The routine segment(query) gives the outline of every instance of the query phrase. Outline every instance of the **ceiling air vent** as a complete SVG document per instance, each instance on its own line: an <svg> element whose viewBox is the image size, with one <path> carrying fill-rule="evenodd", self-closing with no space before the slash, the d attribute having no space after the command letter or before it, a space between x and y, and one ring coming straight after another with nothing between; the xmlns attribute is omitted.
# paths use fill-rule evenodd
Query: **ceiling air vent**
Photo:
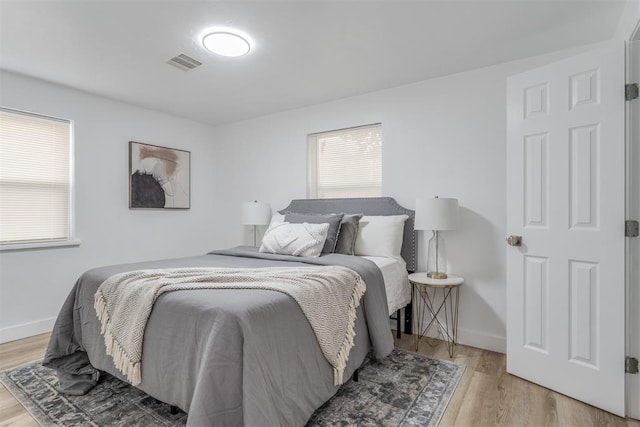
<svg viewBox="0 0 640 427"><path fill-rule="evenodd" d="M167 61L167 63L183 70L188 71L193 69L203 64L199 61L184 54L180 54Z"/></svg>

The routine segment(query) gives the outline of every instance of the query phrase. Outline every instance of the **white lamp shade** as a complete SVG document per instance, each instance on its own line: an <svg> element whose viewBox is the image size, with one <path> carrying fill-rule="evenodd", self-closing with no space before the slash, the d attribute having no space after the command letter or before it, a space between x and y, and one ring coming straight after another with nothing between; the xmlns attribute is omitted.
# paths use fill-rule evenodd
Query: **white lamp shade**
<svg viewBox="0 0 640 427"><path fill-rule="evenodd" d="M247 202L243 203L242 214L242 223L245 225L265 225L269 224L271 217L271 208L268 203L255 201L253 202Z"/></svg>
<svg viewBox="0 0 640 427"><path fill-rule="evenodd" d="M414 228L417 230L453 230L457 228L459 216L458 200L451 198L437 198L417 199L416 203L415 224Z"/></svg>

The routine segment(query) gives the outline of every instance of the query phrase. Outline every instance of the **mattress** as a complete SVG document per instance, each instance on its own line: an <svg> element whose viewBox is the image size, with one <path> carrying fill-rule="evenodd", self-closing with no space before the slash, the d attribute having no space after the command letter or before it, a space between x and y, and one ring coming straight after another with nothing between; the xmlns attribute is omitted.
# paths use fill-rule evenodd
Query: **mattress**
<svg viewBox="0 0 640 427"><path fill-rule="evenodd" d="M390 316L398 310L406 306L411 300L411 287L408 278L408 274L406 268L406 263L402 258L367 256L360 256L369 260L376 264L380 270L382 274L386 291L387 302Z"/></svg>

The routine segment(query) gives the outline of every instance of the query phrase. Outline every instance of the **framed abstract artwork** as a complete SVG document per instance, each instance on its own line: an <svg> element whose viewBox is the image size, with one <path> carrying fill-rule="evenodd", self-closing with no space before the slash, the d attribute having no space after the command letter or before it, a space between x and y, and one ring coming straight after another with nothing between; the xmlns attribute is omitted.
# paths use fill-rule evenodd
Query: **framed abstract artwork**
<svg viewBox="0 0 640 427"><path fill-rule="evenodd" d="M129 209L190 209L190 152L186 151L130 141L129 146Z"/></svg>

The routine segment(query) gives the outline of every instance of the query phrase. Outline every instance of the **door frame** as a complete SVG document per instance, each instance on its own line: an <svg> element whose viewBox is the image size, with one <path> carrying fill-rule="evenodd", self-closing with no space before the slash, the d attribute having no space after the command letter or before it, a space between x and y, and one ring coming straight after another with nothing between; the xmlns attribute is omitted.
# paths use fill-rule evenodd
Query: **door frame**
<svg viewBox="0 0 640 427"><path fill-rule="evenodd" d="M640 220L640 116L640 100L634 100L634 104L627 102L625 108L626 136L625 140L626 162L626 202L625 211L626 219ZM633 357L640 358L640 238L627 238L625 246L626 260L626 354ZM633 62L640 65L640 21L630 39L626 41L626 83L640 83L640 66L633 67ZM631 418L640 419L640 374L626 374L626 415Z"/></svg>

